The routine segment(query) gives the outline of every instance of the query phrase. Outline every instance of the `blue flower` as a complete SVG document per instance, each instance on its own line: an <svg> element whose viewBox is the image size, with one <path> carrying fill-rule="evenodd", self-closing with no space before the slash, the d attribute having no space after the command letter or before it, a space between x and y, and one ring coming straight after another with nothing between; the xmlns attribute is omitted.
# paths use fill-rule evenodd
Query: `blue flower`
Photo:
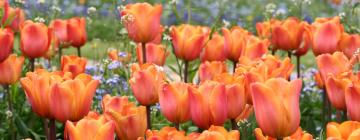
<svg viewBox="0 0 360 140"><path fill-rule="evenodd" d="M108 65L108 69L111 70L116 69L122 66L121 62L117 61L113 61Z"/></svg>
<svg viewBox="0 0 360 140"><path fill-rule="evenodd" d="M127 57L127 53L123 52L119 52L118 55L120 57Z"/></svg>

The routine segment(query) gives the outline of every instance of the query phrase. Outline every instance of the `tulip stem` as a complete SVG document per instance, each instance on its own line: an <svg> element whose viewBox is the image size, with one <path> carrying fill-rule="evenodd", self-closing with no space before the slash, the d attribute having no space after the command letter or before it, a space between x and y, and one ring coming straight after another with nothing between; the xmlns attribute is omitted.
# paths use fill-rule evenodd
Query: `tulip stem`
<svg viewBox="0 0 360 140"><path fill-rule="evenodd" d="M149 105L150 106L146 106L147 120L147 129L151 130L151 106Z"/></svg>
<svg viewBox="0 0 360 140"><path fill-rule="evenodd" d="M235 119L231 119L231 122L232 130L238 130L237 123Z"/></svg>
<svg viewBox="0 0 360 140"><path fill-rule="evenodd" d="M77 47L77 53L80 58L81 56L81 47Z"/></svg>
<svg viewBox="0 0 360 140"><path fill-rule="evenodd" d="M297 78L300 78L301 76L301 71L300 67L301 65L300 56L296 56L297 72Z"/></svg>
<svg viewBox="0 0 360 140"><path fill-rule="evenodd" d="M189 65L188 61L184 61L185 65L184 63L185 66L184 71L184 82L187 83L188 81L188 65Z"/></svg>
<svg viewBox="0 0 360 140"><path fill-rule="evenodd" d="M49 126L49 134L50 140L56 140L56 131L55 120L54 119L50 119Z"/></svg>
<svg viewBox="0 0 360 140"><path fill-rule="evenodd" d="M331 109L327 95L326 88L325 89L324 87L323 92L324 90L323 95L324 93L323 98L323 108L322 112L323 116L323 126L325 127L328 122L331 118Z"/></svg>
<svg viewBox="0 0 360 140"><path fill-rule="evenodd" d="M178 123L174 123L174 127L178 130L180 130L179 127L180 129L180 124Z"/></svg>
<svg viewBox="0 0 360 140"><path fill-rule="evenodd" d="M233 73L235 73L236 69L237 62L235 61L233 61Z"/></svg>
<svg viewBox="0 0 360 140"><path fill-rule="evenodd" d="M15 140L16 138L14 127L13 122L13 112L14 114L13 109L13 107L11 94L10 87L9 85L4 85L4 89L7 94L8 108L8 109L12 114L12 115L9 115L9 127L11 135L11 140Z"/></svg>
<svg viewBox="0 0 360 140"><path fill-rule="evenodd" d="M62 50L62 46L60 44L58 52L59 58L59 70L61 66Z"/></svg>
<svg viewBox="0 0 360 140"><path fill-rule="evenodd" d="M43 119L44 124L44 128L46 139L49 140L50 138L49 137L49 133L48 120L47 119Z"/></svg>
<svg viewBox="0 0 360 140"><path fill-rule="evenodd" d="M342 117L343 121L347 121L348 120L347 115L347 111L346 110L342 112L343 114L342 113L343 116Z"/></svg>
<svg viewBox="0 0 360 140"><path fill-rule="evenodd" d="M143 63L144 65L147 61L146 54L146 43L142 42L144 43L141 43L142 47L142 53Z"/></svg>
<svg viewBox="0 0 360 140"><path fill-rule="evenodd" d="M276 50L272 49L271 52L272 55L275 55L276 54Z"/></svg>
<svg viewBox="0 0 360 140"><path fill-rule="evenodd" d="M341 111L337 110L336 111L336 121L340 123L342 122L341 119L342 121L342 116Z"/></svg>
<svg viewBox="0 0 360 140"><path fill-rule="evenodd" d="M291 61L291 59L292 53L290 52L292 51L288 51L288 56Z"/></svg>
<svg viewBox="0 0 360 140"><path fill-rule="evenodd" d="M34 58L30 58L30 71L32 71L32 73L35 69L35 59Z"/></svg>

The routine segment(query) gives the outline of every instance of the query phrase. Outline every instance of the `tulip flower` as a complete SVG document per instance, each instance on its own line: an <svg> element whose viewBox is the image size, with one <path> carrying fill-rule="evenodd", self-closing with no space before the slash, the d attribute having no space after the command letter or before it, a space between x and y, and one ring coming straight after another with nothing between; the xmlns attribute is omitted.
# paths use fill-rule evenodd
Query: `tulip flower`
<svg viewBox="0 0 360 140"><path fill-rule="evenodd" d="M236 120L235 118L236 122L237 122L245 120L249 120L248 119L250 116L251 115L253 114L253 106L248 104L246 104L243 110L239 116L237 116Z"/></svg>
<svg viewBox="0 0 360 140"><path fill-rule="evenodd" d="M105 117L102 116L97 119L91 118L85 118L75 123L68 121L66 122L65 129L65 140L76 140L80 140L84 139L89 140L113 140L114 138L114 132L115 126L113 122L111 121L106 121Z"/></svg>
<svg viewBox="0 0 360 140"><path fill-rule="evenodd" d="M350 72L344 72L338 76L334 76L332 73L328 74L327 79L325 82L325 87L327 92L326 92L330 101L331 104L338 110L342 110L346 111L345 94L345 90L351 83L352 79L354 79Z"/></svg>
<svg viewBox="0 0 360 140"><path fill-rule="evenodd" d="M346 107L348 114L349 115L351 120L358 121L360 121L360 112L358 108L357 109L357 105L359 105L360 97L360 83L358 79L354 79L356 80L352 80L352 83L346 87L345 92L345 97Z"/></svg>
<svg viewBox="0 0 360 140"><path fill-rule="evenodd" d="M132 75L129 81L130 86L133 92L135 97L140 104L146 106L154 105L154 104L158 102L158 95L160 86L165 79L165 75L162 71L158 70L157 66L150 64L147 63L142 65L134 64L132 66Z"/></svg>
<svg viewBox="0 0 360 140"><path fill-rule="evenodd" d="M15 31L19 31L20 27L20 26L24 21L25 23L25 13L23 9L16 7L18 8L13 8L9 7L9 17L11 17L11 22L9 26L6 27L9 27Z"/></svg>
<svg viewBox="0 0 360 140"><path fill-rule="evenodd" d="M65 72L70 72L74 75L72 76L76 76L80 74L85 72L85 68L87 63L87 60L85 58L76 56L75 55L71 55L69 56L62 56L61 63L61 70Z"/></svg>
<svg viewBox="0 0 360 140"><path fill-rule="evenodd" d="M359 138L360 128L360 123L356 121L346 121L340 124L339 124L335 122L331 122L327 124L326 129L326 136L328 140L349 140L358 140L360 137Z"/></svg>
<svg viewBox="0 0 360 140"><path fill-rule="evenodd" d="M259 126L263 132L267 135L271 137L277 138L281 138L289 136L295 132L299 126L300 122L300 115L299 100L302 83L302 81L298 79L289 82L283 78L273 78L268 80L263 83L255 83L251 85L251 93L254 106L256 120Z"/></svg>
<svg viewBox="0 0 360 140"><path fill-rule="evenodd" d="M186 61L191 61L196 59L199 57L203 47L204 47L207 40L208 40L208 36L210 32L210 29L206 27L187 25L189 24L182 24L184 25L170 27L170 35L172 39L172 42L174 50L176 57Z"/></svg>
<svg viewBox="0 0 360 140"><path fill-rule="evenodd" d="M214 81L207 81L200 85L198 89L197 89L193 87L189 87L190 107L191 118L194 124L200 128L205 129L209 128L212 125L216 125L221 126L226 121L228 113L227 112L227 102L226 89L225 85Z"/></svg>
<svg viewBox="0 0 360 140"><path fill-rule="evenodd" d="M224 127L220 126L216 126L212 125L209 129L204 131L200 134L196 133L193 133L189 134L188 139L191 140L240 140L240 132L237 130L227 131Z"/></svg>
<svg viewBox="0 0 360 140"><path fill-rule="evenodd" d="M3 12L3 14L1 20L1 25L3 25L3 27L6 23L9 17L9 8L10 10L9 1L7 0L3 0L1 1L0 2L0 7Z"/></svg>
<svg viewBox="0 0 360 140"><path fill-rule="evenodd" d="M26 77L20 78L20 82L25 92L27 99L29 102L32 108L33 112L34 112L41 117L46 118L53 118L53 116L50 110L50 101L51 103L50 93L52 88L55 83L59 83L65 79L70 79L70 77L72 77L71 73L54 72L52 73L46 71L42 69L36 69L35 72L27 72ZM57 102L60 99L56 99Z"/></svg>
<svg viewBox="0 0 360 140"><path fill-rule="evenodd" d="M336 76L342 73L349 71L349 69L348 65L350 65L349 59L341 52L336 52L333 54L323 54L316 57L317 66L318 66L321 78L321 79L324 83L327 79L327 77L329 74L333 74L335 76Z"/></svg>
<svg viewBox="0 0 360 140"><path fill-rule="evenodd" d="M348 35L350 34L344 33L341 39L339 46L339 50L340 50L349 58L347 59L351 59L356 51L360 48L360 35L356 34Z"/></svg>
<svg viewBox="0 0 360 140"><path fill-rule="evenodd" d="M118 137L122 140L135 140L139 137L140 137L144 136L146 129L146 108L143 106L136 107L135 104L129 101L127 96L117 97L112 97L108 95L103 96L102 104L103 110L105 113L105 117L115 122L115 131Z"/></svg>
<svg viewBox="0 0 360 140"><path fill-rule="evenodd" d="M108 57L113 61L119 61L123 63L129 62L131 59L131 54L126 52L118 52L118 50L114 49L109 49L108 53Z"/></svg>
<svg viewBox="0 0 360 140"><path fill-rule="evenodd" d="M206 62L202 62L199 67L199 73L200 81L212 80L215 76L223 73L227 72L227 67L225 63L226 62L215 61L211 62L205 61Z"/></svg>
<svg viewBox="0 0 360 140"><path fill-rule="evenodd" d="M311 134L301 131L303 130L299 127L296 131L296 132L291 135L291 136L283 138L283 140L313 140L313 136ZM254 131L255 135L257 140L276 140L276 138L273 138L268 136L264 136L264 135L261 130L260 128L256 128Z"/></svg>
<svg viewBox="0 0 360 140"><path fill-rule="evenodd" d="M7 28L3 29L0 29L0 51L1 49L0 54L0 63L6 60L8 56L12 53L12 51L14 44L14 34L12 30Z"/></svg>
<svg viewBox="0 0 360 140"><path fill-rule="evenodd" d="M22 68L24 61L24 57L22 56L18 57L14 54L11 54L5 61L1 62L0 63L0 71L1 75L0 80L0 85L9 85L14 84L19 80L21 76Z"/></svg>
<svg viewBox="0 0 360 140"><path fill-rule="evenodd" d="M146 53L147 63L153 63L157 65L162 66L165 64L166 58L169 54L169 53L163 45L159 44L147 43L146 46ZM142 46L139 45L141 45L140 43L136 49L137 58L139 63L142 64L143 64L142 51Z"/></svg>
<svg viewBox="0 0 360 140"><path fill-rule="evenodd" d="M166 126L162 128L161 129L160 131L154 130L147 130L146 132L146 136L147 140L187 140L187 138L184 131L179 131L175 128ZM143 137L139 138L136 140L145 140L145 138Z"/></svg>
<svg viewBox="0 0 360 140"><path fill-rule="evenodd" d="M303 41L303 37L306 33L306 29L308 25L307 23L303 21L299 21L298 19L294 17L290 17L285 20L279 24L275 25L274 26L272 30L272 43L277 47L275 48L281 49L286 51L290 51L298 49Z"/></svg>
<svg viewBox="0 0 360 140"><path fill-rule="evenodd" d="M166 119L173 123L178 124L183 123L189 120L190 120L190 112L189 114L190 109L189 102L188 87L189 85L185 83L179 82L177 83L171 83L169 84L165 83L161 85L159 93L159 101L162 114L166 117Z"/></svg>
<svg viewBox="0 0 360 140"><path fill-rule="evenodd" d="M162 29L160 23L160 19L162 12L162 5L158 5L158 4L153 6L148 3L136 3L134 4L127 4L123 10L118 12L122 13L121 14L121 20L127 30L129 36L134 42L141 43L147 43L152 41L157 37L159 32L161 32Z"/></svg>
<svg viewBox="0 0 360 140"><path fill-rule="evenodd" d="M332 18L317 18L313 24L312 25L312 33L313 31L312 38L312 47L313 53L317 56L321 54L329 53L331 54L337 51L340 40L344 31L343 26L340 22L340 18L339 17L336 17Z"/></svg>
<svg viewBox="0 0 360 140"><path fill-rule="evenodd" d="M268 21L260 22L256 23L256 30L259 37L264 38L270 39L271 38L271 34L274 27L275 26L282 23L280 22L282 21L280 21L276 19L271 19Z"/></svg>
<svg viewBox="0 0 360 140"><path fill-rule="evenodd" d="M44 56L45 54L48 50L51 43L51 37L52 31L42 23L33 23L33 22L29 20L24 22L20 28L20 32L21 36L20 41L20 48L23 54L24 55L32 59L33 59Z"/></svg>
<svg viewBox="0 0 360 140"><path fill-rule="evenodd" d="M49 103L51 108L51 112L55 119L62 122L66 122L68 120L73 121L77 121L81 119L86 115L87 115L90 110L92 102L93 97L96 89L99 84L99 80L93 80L91 76L86 74L78 74L74 79L70 79L55 83L52 87L49 97L51 101Z"/></svg>
<svg viewBox="0 0 360 140"><path fill-rule="evenodd" d="M74 47L79 48L83 46L86 43L87 39L86 26L86 22L85 18L81 17L83 18L78 17L74 17L72 18L67 20L67 41ZM61 34L62 34L61 36L65 38L65 34L64 36L62 32ZM56 28L55 25L54 27Z"/></svg>
<svg viewBox="0 0 360 140"><path fill-rule="evenodd" d="M224 46L224 37L223 37L217 33L214 33L212 37L205 45L201 54L200 55L201 61L225 61L227 57L226 58L226 54Z"/></svg>
<svg viewBox="0 0 360 140"><path fill-rule="evenodd" d="M49 26L52 28L53 28L56 38L63 44L67 43L69 42L68 33L68 22L69 21L60 19L56 19L52 21L51 22Z"/></svg>
<svg viewBox="0 0 360 140"><path fill-rule="evenodd" d="M224 45L226 54L228 59L234 62L237 62L241 55L243 54L245 46L247 41L247 37L251 35L251 33L241 28L241 27L236 26L229 30L225 28L222 29L222 32L224 36Z"/></svg>
<svg viewBox="0 0 360 140"><path fill-rule="evenodd" d="M262 40L257 37L253 36L249 36L247 39L246 46L244 48L243 56L241 57L248 57L250 59L256 59L260 58L264 55L267 54L270 43L267 39Z"/></svg>

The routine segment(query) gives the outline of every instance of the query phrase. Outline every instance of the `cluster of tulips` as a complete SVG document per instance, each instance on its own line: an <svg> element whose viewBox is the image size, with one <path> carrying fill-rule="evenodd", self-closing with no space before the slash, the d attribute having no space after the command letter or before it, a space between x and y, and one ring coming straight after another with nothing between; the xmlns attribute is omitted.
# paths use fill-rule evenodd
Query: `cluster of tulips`
<svg viewBox="0 0 360 140"><path fill-rule="evenodd" d="M345 33L339 17L329 18L318 18L312 25L292 17L282 20L271 19L256 25L258 36L240 27L224 28L219 32L212 33L209 27L186 24L169 27L173 51L176 57L184 62L183 81L169 81L163 68L166 58L170 53L161 42L165 28L159 23L163 6L144 3L128 4L120 11L121 21L127 30L130 39L137 43L136 55L138 62L131 65L131 73L129 81L134 97L140 105L130 101L127 96L103 96L101 103L102 113L91 111L92 101L99 82L84 72L87 60L81 57L80 49L86 42L85 19L77 17L65 20L59 19L53 20L49 26L24 19L21 9L16 9L14 20L6 27L7 18L14 15L6 0L0 6L5 10L2 23L4 28L0 30L0 71L1 75L0 82L6 89L9 85L16 84L19 80L34 113L45 119L45 132L47 139L56 139L55 120L65 124L64 138L69 140L92 139L114 139L114 135L123 140L161 139L200 140L240 140L237 122L246 119L254 112L258 128L253 131L258 140L282 139L287 140L310 140L314 137L300 128L300 113L299 102L302 85L299 67L301 61L297 61L298 79L291 79L290 75L295 67L291 62L291 57L295 55L298 60L311 48L316 57L319 72L315 77L319 87L325 89L324 102L330 101L331 105L340 111L344 111L343 116L352 120L341 123L329 122L326 129L328 139L343 139L354 140L360 137L360 113L356 106L360 103L360 91L359 74L353 70L353 66L358 60L360 43L359 36ZM174 127L165 127L160 130L151 130L151 106L159 103L161 112L169 122L174 123ZM57 51L61 62L58 71L50 72L40 68L34 68L34 58L44 57L50 59ZM19 32L21 53L30 60L31 68L24 78L20 79L24 60L23 56L18 57L12 53L14 36L14 32ZM195 82L188 77L189 63L200 58L201 63L198 69L199 80ZM186 134L179 126L189 120L204 132ZM78 48L78 56L62 56L61 49L70 46ZM117 51L110 51L109 56L114 62L130 58L119 58ZM275 56L277 50L287 51L289 57L283 58ZM226 121L231 121L232 130L227 131L223 126ZM226 60L233 62L232 70L228 70ZM267 54L270 49L273 54ZM331 115L331 110L327 114Z"/></svg>

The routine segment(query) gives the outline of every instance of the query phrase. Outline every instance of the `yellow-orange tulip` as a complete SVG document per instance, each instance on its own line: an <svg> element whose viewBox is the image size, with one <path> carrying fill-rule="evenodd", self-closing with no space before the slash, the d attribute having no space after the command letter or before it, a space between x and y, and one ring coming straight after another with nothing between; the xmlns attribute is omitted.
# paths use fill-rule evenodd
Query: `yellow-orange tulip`
<svg viewBox="0 0 360 140"><path fill-rule="evenodd" d="M170 35L172 39L173 48L175 53L176 57L186 61L191 61L196 59L199 57L202 50L205 45L206 41L208 40L208 36L210 32L210 29L206 27L196 26L185 24L183 24L179 26L174 26L170 27Z"/></svg>
<svg viewBox="0 0 360 140"><path fill-rule="evenodd" d="M267 39L263 39L263 40L255 36L249 36L247 39L246 45L244 49L243 56L241 57L247 57L252 60L261 58L264 55L268 52L268 48L270 44L270 43Z"/></svg>
<svg viewBox="0 0 360 140"><path fill-rule="evenodd" d="M71 73L54 72L52 73L46 71L42 69L36 69L35 72L28 72L24 78L21 78L20 82L25 92L27 99L29 102L32 108L33 112L34 112L41 117L53 119L53 116L50 109L51 109L50 104L51 100L50 95L51 90L54 84L62 81L65 79L69 79L72 77ZM53 101L59 101L59 99L57 99Z"/></svg>
<svg viewBox="0 0 360 140"><path fill-rule="evenodd" d="M327 124L326 131L327 140L356 140L360 139L360 123L356 121L346 121L340 124L339 124L335 122L331 122Z"/></svg>
<svg viewBox="0 0 360 140"><path fill-rule="evenodd" d="M67 20L67 40L72 46L77 48L81 47L85 44L87 40L86 25L86 21L84 17L74 17L72 18Z"/></svg>
<svg viewBox="0 0 360 140"><path fill-rule="evenodd" d="M154 130L147 130L146 132L146 136L147 140L187 140L187 138L184 131L178 131L176 128L172 127L164 126L160 131ZM145 140L145 138L141 137L136 140Z"/></svg>
<svg viewBox="0 0 360 140"><path fill-rule="evenodd" d="M169 54L169 53L163 45L159 44L147 43L146 46L146 57L147 63L153 63L157 65L162 66L165 64L166 58ZM137 59L140 64L143 64L142 51L142 47L140 43L136 49Z"/></svg>
<svg viewBox="0 0 360 140"><path fill-rule="evenodd" d="M93 97L95 93L96 89L99 84L99 80L93 80L91 76L86 74L80 74L73 79L65 80L54 84L51 89L50 98L51 102L49 102L51 110L51 112L55 119L62 122L66 122L68 120L73 121L77 121L81 119L86 115L87 115L90 110L92 102Z"/></svg>
<svg viewBox="0 0 360 140"><path fill-rule="evenodd" d="M20 48L24 56L26 56L32 59L44 56L48 50L51 43L51 38L52 32L45 24L41 23L33 23L33 22L29 20L24 22L20 28L20 32L21 36L20 41Z"/></svg>
<svg viewBox="0 0 360 140"><path fill-rule="evenodd" d="M240 132L237 130L235 130L227 131L224 127L220 126L216 126L212 125L209 129L202 132L201 134L197 133L193 133L189 134L188 139L191 140L240 140Z"/></svg>
<svg viewBox="0 0 360 140"><path fill-rule="evenodd" d="M358 108L358 105L360 105L360 83L358 79L352 80L353 81L347 88L346 86L345 93L345 97L346 107L348 114L349 115L351 120L360 121L360 112Z"/></svg>
<svg viewBox="0 0 360 140"><path fill-rule="evenodd" d="M224 45L224 37L218 34L218 33L214 33L212 37L205 45L201 54L200 55L201 61L224 61L227 59L225 50Z"/></svg>
<svg viewBox="0 0 360 140"><path fill-rule="evenodd" d="M318 66L321 78L321 79L324 83L326 81L329 74L334 74L332 75L336 76L342 73L349 71L349 67L350 63L348 58L341 52L336 52L333 54L323 54L316 57L317 66Z"/></svg>
<svg viewBox="0 0 360 140"><path fill-rule="evenodd" d="M344 31L342 24L340 22L340 18L338 17L334 17L332 18L317 18L313 24L312 22L312 47L313 53L317 56L321 54L330 53L330 54L335 52L336 51L337 51L340 40Z"/></svg>
<svg viewBox="0 0 360 140"><path fill-rule="evenodd" d="M276 25L281 24L281 21L280 21L276 19L272 19L268 21L260 22L256 23L256 30L259 37L264 38L270 39L271 37L272 30Z"/></svg>
<svg viewBox="0 0 360 140"><path fill-rule="evenodd" d="M136 3L134 4L128 4L126 5L124 10L120 11L121 13L121 19L126 28L128 32L129 37L134 41L138 43L147 43L152 41L157 37L159 32L161 32L162 29L160 23L160 19L162 12L162 5L157 4L153 6L148 3Z"/></svg>
<svg viewBox="0 0 360 140"><path fill-rule="evenodd" d="M169 84L165 83L160 87L159 95L159 99L160 107L162 114L171 122L179 124L179 123L183 123L189 120L190 120L190 111L188 90L188 86L191 86L186 83L179 82L177 83L173 83Z"/></svg>
<svg viewBox="0 0 360 140"><path fill-rule="evenodd" d="M205 129L209 128L212 125L223 125L227 118L227 102L226 89L225 85L214 81L207 81L200 85L198 89L195 88L190 86L189 89L190 105L191 109L190 107L191 118L194 124L200 128Z"/></svg>
<svg viewBox="0 0 360 140"><path fill-rule="evenodd" d="M103 98L102 103L103 111L105 112L105 116L106 118L114 121L115 123L116 128L115 130L118 137L122 140L135 140L139 137L141 137L145 135L146 130L147 126L146 113L146 108L143 106L136 107L134 103L128 101L128 97L127 96L117 97L112 97L109 95L105 95Z"/></svg>
<svg viewBox="0 0 360 140"><path fill-rule="evenodd" d="M350 34L344 33L342 37L340 42L339 49L341 51L350 59L352 58L354 54L360 47L360 35L356 34L348 35Z"/></svg>
<svg viewBox="0 0 360 140"><path fill-rule="evenodd" d="M73 55L68 56L64 55L61 60L61 70L65 72L70 72L74 75L72 76L76 76L80 74L85 72L85 69L87 62L86 58L80 57Z"/></svg>
<svg viewBox="0 0 360 140"><path fill-rule="evenodd" d="M235 119L238 123L240 121L247 120L250 116L251 114L252 116L254 109L253 111L253 106L249 104L246 104L243 110L239 116Z"/></svg>
<svg viewBox="0 0 360 140"><path fill-rule="evenodd" d="M352 74L348 72L345 72L337 76L332 75L334 74L329 73L325 82L325 87L327 92L326 92L331 103L336 109L346 111L345 94L345 88L349 86L350 85L353 78Z"/></svg>
<svg viewBox="0 0 360 140"><path fill-rule="evenodd" d="M5 61L1 62L0 63L0 71L1 75L0 80L0 85L10 85L15 83L19 80L21 76L22 68L24 61L24 57L22 56L18 57L14 54L11 54Z"/></svg>
<svg viewBox="0 0 360 140"><path fill-rule="evenodd" d="M291 135L291 136L283 138L283 140L313 140L313 136L311 134L301 131L303 130L299 127L296 131L296 132ZM261 130L260 128L256 128L254 131L255 135L257 140L276 140L276 138L273 138L268 136L264 136L264 135Z"/></svg>
<svg viewBox="0 0 360 140"><path fill-rule="evenodd" d="M202 62L199 67L199 75L200 81L212 80L214 77L220 74L227 72L227 67L225 63L226 62L214 61L210 62L206 61L204 62Z"/></svg>
<svg viewBox="0 0 360 140"><path fill-rule="evenodd" d="M300 47L301 43L304 41L303 39L308 26L307 22L301 21L294 17L290 17L275 26L274 26L272 30L272 35L271 37L273 45L274 45L279 49L287 51L291 51L296 49Z"/></svg>
<svg viewBox="0 0 360 140"><path fill-rule="evenodd" d="M234 76L228 73L224 73L215 77L214 80L218 81L219 82L225 84L227 100L227 106L228 118L232 119L236 119L243 111L246 104L246 95L244 86L245 82L245 80L244 76Z"/></svg>
<svg viewBox="0 0 360 140"><path fill-rule="evenodd" d="M153 105L158 102L158 97L159 89L162 83L165 79L165 75L163 71L159 70L159 69L156 65L147 63L142 65L134 64L132 66L132 75L129 81L130 86L133 92L135 97L140 104L146 106Z"/></svg>
<svg viewBox="0 0 360 140"><path fill-rule="evenodd" d="M222 32L224 36L224 45L226 54L228 59L234 62L237 62L240 57L244 52L244 49L247 41L247 37L251 35L251 33L241 28L241 27L236 26L229 30L225 28L222 29Z"/></svg>
<svg viewBox="0 0 360 140"><path fill-rule="evenodd" d="M300 122L300 115L299 100L302 83L302 81L298 79L291 81L290 82L283 78L273 78L268 80L264 83L255 83L251 85L251 91L254 107L256 119L257 122L262 131L267 135L276 138L281 138L289 136L295 132L299 126Z"/></svg>
<svg viewBox="0 0 360 140"><path fill-rule="evenodd" d="M24 21L25 23L25 13L23 9L19 8L18 7L14 8L9 7L9 17L11 18L11 22L9 26L7 27L9 27L15 31L19 31L20 26Z"/></svg>
<svg viewBox="0 0 360 140"><path fill-rule="evenodd" d="M68 22L69 21L60 19L56 19L52 21L51 22L49 26L52 28L53 28L54 32L56 37L62 44L69 43L68 35L68 31L67 26L68 26Z"/></svg>
<svg viewBox="0 0 360 140"><path fill-rule="evenodd" d="M0 55L0 63L7 59L7 57L11 54L14 44L14 34L12 30L7 28L3 29L0 29L0 50L1 48Z"/></svg>
<svg viewBox="0 0 360 140"><path fill-rule="evenodd" d="M105 117L101 116L98 116L98 118L88 117L86 117L77 122L72 122L68 121L66 122L65 131L65 140L84 140L82 139L91 140L113 140L114 138L114 134L115 126L113 122L111 121L106 121Z"/></svg>

